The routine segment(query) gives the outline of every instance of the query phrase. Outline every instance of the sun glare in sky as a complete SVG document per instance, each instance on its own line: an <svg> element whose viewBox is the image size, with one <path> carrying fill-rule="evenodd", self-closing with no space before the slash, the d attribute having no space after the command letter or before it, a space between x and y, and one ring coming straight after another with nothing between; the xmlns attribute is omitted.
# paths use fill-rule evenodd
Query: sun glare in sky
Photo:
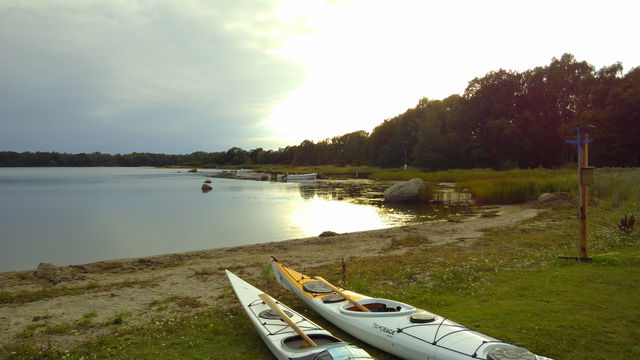
<svg viewBox="0 0 640 360"><path fill-rule="evenodd" d="M273 108L267 122L281 142L297 144L306 139L316 141L358 130L370 131L384 120L395 116L416 105L420 98L441 99L453 94L462 94L469 80L500 68L523 71L550 63L552 58L567 52L598 67L612 64L626 56L619 49L635 52L615 37L602 38L611 32L625 34L634 31L629 14L619 11L615 22L604 24L610 18L597 3L565 1L515 2L508 1L466 2L390 1L309 2L291 1L285 3L278 14L279 18L296 29L282 39L282 47L272 52L298 64L304 69L304 82ZM610 52L600 51L604 43Z"/></svg>

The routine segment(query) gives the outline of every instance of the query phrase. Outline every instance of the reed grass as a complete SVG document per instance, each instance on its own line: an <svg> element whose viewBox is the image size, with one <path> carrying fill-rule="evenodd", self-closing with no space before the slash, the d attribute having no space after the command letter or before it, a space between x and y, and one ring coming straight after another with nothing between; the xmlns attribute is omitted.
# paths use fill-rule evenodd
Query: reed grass
<svg viewBox="0 0 640 360"><path fill-rule="evenodd" d="M537 199L542 193L569 192L574 191L577 185L576 175L560 175L543 178L522 178L486 179L465 181L456 184L456 188L461 189L469 189L475 201L482 204L509 204L520 203Z"/></svg>
<svg viewBox="0 0 640 360"><path fill-rule="evenodd" d="M481 204L509 204L520 203L537 199L542 193L568 192L577 195L578 189L578 177L576 169L564 168L559 170L541 169L520 169L505 171L497 171L490 169L453 170L432 172L422 172L417 169L399 170L401 169L379 171L372 173L369 177L384 180L408 180L412 178L420 178L428 182L455 182L458 190L466 189L470 191L475 201ZM603 168L596 170L595 181L589 188L591 197L601 200L614 207L618 207L627 199L637 197L640 193L640 169Z"/></svg>
<svg viewBox="0 0 640 360"><path fill-rule="evenodd" d="M577 176L575 171L568 170L530 169L521 169L506 171L497 171L490 169L451 170L432 172L423 172L417 169L408 169L406 170L386 170L373 173L369 177L384 180L407 180L413 178L420 178L428 182L455 182L458 190L467 189L478 203L485 204L508 204L519 203L535 199L544 192L574 191L577 185Z"/></svg>
<svg viewBox="0 0 640 360"><path fill-rule="evenodd" d="M475 180L491 180L514 179L544 178L561 174L565 175L575 173L575 171L564 169L556 170L539 168L535 169L517 169L506 171L498 171L491 169L482 168L468 169L456 169L431 172L427 172L414 168L409 168L405 170L399 169L392 169L380 170L373 172L370 176L371 179L385 180L408 180L412 178L420 178L425 181L436 182L456 182L456 183Z"/></svg>
<svg viewBox="0 0 640 360"><path fill-rule="evenodd" d="M594 184L590 186L590 195L598 199L605 200L607 204L615 207L619 207L627 200L637 200L640 195L640 168L620 169L609 168L607 169L601 169L596 171L596 178Z"/></svg>

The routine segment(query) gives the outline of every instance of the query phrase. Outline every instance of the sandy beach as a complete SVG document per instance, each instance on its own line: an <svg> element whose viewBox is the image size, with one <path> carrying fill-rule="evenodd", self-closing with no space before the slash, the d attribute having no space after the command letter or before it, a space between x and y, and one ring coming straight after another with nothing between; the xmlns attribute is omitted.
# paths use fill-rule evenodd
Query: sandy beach
<svg viewBox="0 0 640 360"><path fill-rule="evenodd" d="M29 330L28 337L37 344L53 344L66 349L88 339L99 337L110 331L108 327L96 327L78 328L58 334L54 331L38 331L34 324L73 324L90 312L95 323L107 322L120 314L126 313L126 327L144 323L164 314L193 311L204 306L226 306L230 300L219 295L230 289L222 270L230 269L249 278L259 276L272 255L296 267L315 266L339 262L341 258L348 259L377 256L384 252L400 254L411 250L411 246L388 249L392 241L412 235L429 240L415 246L429 246L454 242L461 243L470 242L482 235L484 229L509 226L534 217L541 210L529 205L482 207L476 216L457 221L445 221L393 228L291 240L236 247L148 257L105 261L80 265L60 266L40 265L38 270L0 273L0 294L5 299L15 299L21 296L36 296L35 301L2 301L0 308L0 346L17 342ZM182 299L185 306L163 303L162 299L173 296Z"/></svg>

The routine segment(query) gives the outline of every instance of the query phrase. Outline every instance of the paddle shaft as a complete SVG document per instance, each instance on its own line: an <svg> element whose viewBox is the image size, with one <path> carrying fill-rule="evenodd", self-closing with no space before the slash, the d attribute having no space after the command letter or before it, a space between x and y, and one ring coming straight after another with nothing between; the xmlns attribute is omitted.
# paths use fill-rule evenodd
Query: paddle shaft
<svg viewBox="0 0 640 360"><path fill-rule="evenodd" d="M280 316L282 320L286 322L296 333L312 347L316 347L318 345L314 341L305 334L302 329L289 318L279 306L275 303L271 297L263 293L258 296L264 301L264 303L267 305L275 312Z"/></svg>
<svg viewBox="0 0 640 360"><path fill-rule="evenodd" d="M346 299L360 310L364 312L372 312L367 308L365 307L361 304L356 301L341 290L321 277L317 276L313 278L319 281L320 281L329 287L338 294Z"/></svg>

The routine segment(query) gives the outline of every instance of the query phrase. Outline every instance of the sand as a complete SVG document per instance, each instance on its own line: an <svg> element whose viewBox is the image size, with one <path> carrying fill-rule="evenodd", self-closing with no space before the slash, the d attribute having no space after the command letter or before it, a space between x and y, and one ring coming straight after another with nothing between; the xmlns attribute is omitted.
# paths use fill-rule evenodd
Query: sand
<svg viewBox="0 0 640 360"><path fill-rule="evenodd" d="M8 272L0 274L0 293L13 294L41 291L48 293L64 289L79 289L76 293L36 301L0 305L0 346L22 341L25 337L37 344L54 344L63 348L69 348L83 341L103 335L110 331L108 325L83 328L76 326L59 334L41 331L46 325L74 324L85 315L93 313L92 323L106 323L122 312L126 313L126 327L141 324L171 313L197 310L204 306L224 305L230 299L219 295L230 290L223 270L227 268L250 277L258 275L273 256L290 265L318 266L352 258L375 257L387 252L392 239L415 235L429 238L429 246L454 242L470 242L482 235L484 229L509 226L534 217L541 210L525 205L509 205L482 209L479 215L458 221L445 221L378 230L358 232L326 237L315 237L245 246L139 258L125 259L59 267L42 266L37 271ZM400 255L409 249L400 248L392 251ZM29 327L37 329L29 333Z"/></svg>

